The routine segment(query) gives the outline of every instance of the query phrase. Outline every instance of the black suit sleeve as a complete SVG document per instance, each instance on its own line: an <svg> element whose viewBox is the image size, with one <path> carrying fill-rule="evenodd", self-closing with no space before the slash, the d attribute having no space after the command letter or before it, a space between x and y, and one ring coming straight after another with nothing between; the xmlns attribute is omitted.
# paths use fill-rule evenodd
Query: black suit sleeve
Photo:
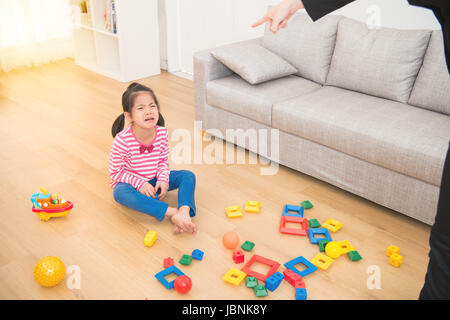
<svg viewBox="0 0 450 320"><path fill-rule="evenodd" d="M336 10L354 1L355 0L304 0L302 1L306 11L313 21L317 20L331 12Z"/></svg>

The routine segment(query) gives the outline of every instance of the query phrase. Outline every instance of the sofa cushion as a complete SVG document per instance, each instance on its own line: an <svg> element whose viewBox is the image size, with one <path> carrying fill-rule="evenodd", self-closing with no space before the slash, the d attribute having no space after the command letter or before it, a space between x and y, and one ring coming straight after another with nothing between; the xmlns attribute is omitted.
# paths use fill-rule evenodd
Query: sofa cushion
<svg viewBox="0 0 450 320"><path fill-rule="evenodd" d="M272 114L272 126L279 129L383 167L418 179L434 185L439 186L441 181L442 168L450 137L450 117L445 115L401 103L330 86L327 86L303 96L279 103L274 104Z"/></svg>
<svg viewBox="0 0 450 320"><path fill-rule="evenodd" d="M429 30L401 30L388 28L370 29L363 23L347 18L343 18L339 22L335 48L326 82L327 84L405 103L408 101L412 87L421 66L431 33Z"/></svg>
<svg viewBox="0 0 450 320"><path fill-rule="evenodd" d="M424 61L416 80L408 103L420 107L449 115L450 115L450 76L445 61L443 35L441 30L434 30L432 34L429 45L425 54Z"/></svg>
<svg viewBox="0 0 450 320"><path fill-rule="evenodd" d="M266 26L263 42L264 46L284 59L294 66L298 71L297 75L324 85L329 68L334 48L338 21L343 17L335 15L328 15L315 22L305 13L297 13L290 18L288 28L280 29L275 35L270 31L268 23Z"/></svg>
<svg viewBox="0 0 450 320"><path fill-rule="evenodd" d="M232 46L226 46L212 50L211 53L214 57L251 84L256 84L290 75L296 73L297 69L295 68L286 61L277 55L260 45L255 43L243 43Z"/></svg>
<svg viewBox="0 0 450 320"><path fill-rule="evenodd" d="M207 82L206 94L207 104L241 115L267 125L271 126L271 116L273 103L283 101L318 89L322 86L308 80L295 76L289 76L255 85L250 84L235 74L230 76Z"/></svg>

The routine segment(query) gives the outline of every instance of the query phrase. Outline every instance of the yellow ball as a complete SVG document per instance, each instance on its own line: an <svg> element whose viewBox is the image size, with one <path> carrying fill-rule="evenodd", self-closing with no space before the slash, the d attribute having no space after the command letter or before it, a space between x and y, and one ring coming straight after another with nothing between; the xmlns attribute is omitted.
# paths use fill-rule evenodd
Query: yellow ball
<svg viewBox="0 0 450 320"><path fill-rule="evenodd" d="M38 263L36 264L33 272L35 280L42 286L47 287L51 287L55 286L61 282L65 275L65 266L63 262L59 258L52 256L47 256L38 261Z"/></svg>
<svg viewBox="0 0 450 320"><path fill-rule="evenodd" d="M333 241L328 243L327 243L325 247L325 253L331 258L335 259L339 257L342 253L342 249L339 244Z"/></svg>

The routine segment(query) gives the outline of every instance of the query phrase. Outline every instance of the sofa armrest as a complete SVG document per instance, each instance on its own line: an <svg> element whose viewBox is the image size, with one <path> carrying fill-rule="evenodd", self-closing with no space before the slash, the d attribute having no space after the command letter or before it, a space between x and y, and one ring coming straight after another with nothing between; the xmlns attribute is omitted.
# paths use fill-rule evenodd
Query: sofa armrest
<svg viewBox="0 0 450 320"><path fill-rule="evenodd" d="M246 43L257 43L262 44L263 37L233 43L218 47L196 52L193 56L194 61L193 68L195 107L195 120L203 121L204 117L204 112L206 101L206 86L208 81L210 81L232 75L234 72L216 59L211 55L211 51L218 48L234 46L234 45Z"/></svg>

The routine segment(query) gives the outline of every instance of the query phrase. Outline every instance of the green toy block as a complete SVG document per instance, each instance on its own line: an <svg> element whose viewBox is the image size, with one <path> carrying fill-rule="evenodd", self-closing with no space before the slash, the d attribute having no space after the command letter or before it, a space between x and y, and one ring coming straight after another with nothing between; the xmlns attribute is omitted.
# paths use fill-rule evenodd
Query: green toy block
<svg viewBox="0 0 450 320"><path fill-rule="evenodd" d="M320 228L321 226L321 225L317 219L309 219L308 222L310 228Z"/></svg>
<svg viewBox="0 0 450 320"><path fill-rule="evenodd" d="M264 285L258 285L253 288L256 297L263 297L268 295L268 292Z"/></svg>
<svg viewBox="0 0 450 320"><path fill-rule="evenodd" d="M246 283L246 287L250 288L254 288L254 287L258 286L258 282L256 277L246 277L245 281Z"/></svg>
<svg viewBox="0 0 450 320"><path fill-rule="evenodd" d="M301 206L305 209L309 209L313 207L313 204L308 200L301 202Z"/></svg>
<svg viewBox="0 0 450 320"><path fill-rule="evenodd" d="M324 252L325 250L325 248L326 244L330 241L327 239L321 239L323 240L318 240L318 243L320 252Z"/></svg>
<svg viewBox="0 0 450 320"><path fill-rule="evenodd" d="M351 251L347 253L347 254L351 260L352 261L357 261L362 259L362 258L358 252L356 251Z"/></svg>
<svg viewBox="0 0 450 320"><path fill-rule="evenodd" d="M183 255L181 259L179 261L180 264L186 265L190 265L192 261L192 256L188 255Z"/></svg>
<svg viewBox="0 0 450 320"><path fill-rule="evenodd" d="M253 242L247 240L241 247L242 249L247 251L251 251L255 245Z"/></svg>

